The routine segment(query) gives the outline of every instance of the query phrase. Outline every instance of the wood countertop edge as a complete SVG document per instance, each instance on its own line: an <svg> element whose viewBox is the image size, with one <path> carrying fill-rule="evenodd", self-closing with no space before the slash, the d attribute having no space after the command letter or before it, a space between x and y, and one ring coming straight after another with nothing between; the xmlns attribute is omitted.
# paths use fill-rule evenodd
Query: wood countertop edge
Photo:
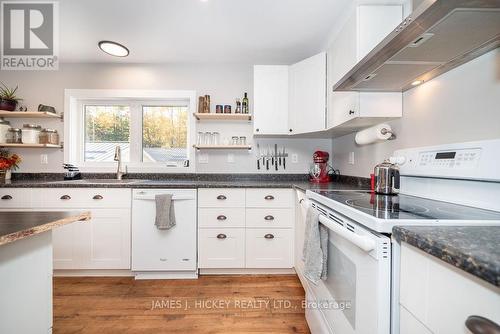
<svg viewBox="0 0 500 334"><path fill-rule="evenodd" d="M41 225L35 227L22 230L6 235L0 237L0 246L7 244L38 234L49 231L57 227L65 225L71 223L79 221L88 221L91 219L91 215L89 211L81 213L77 215L67 217L60 219Z"/></svg>

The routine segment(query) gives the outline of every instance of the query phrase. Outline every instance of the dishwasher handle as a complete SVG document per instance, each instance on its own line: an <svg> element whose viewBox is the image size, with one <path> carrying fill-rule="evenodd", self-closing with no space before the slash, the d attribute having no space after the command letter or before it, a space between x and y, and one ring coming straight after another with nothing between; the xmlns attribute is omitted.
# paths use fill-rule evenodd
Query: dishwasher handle
<svg viewBox="0 0 500 334"><path fill-rule="evenodd" d="M354 233L339 225L332 220L320 214L319 217L319 222L326 226L326 227L342 237L347 240L351 242L364 251L369 252L374 249L376 245L375 241L371 238L367 236L362 236Z"/></svg>
<svg viewBox="0 0 500 334"><path fill-rule="evenodd" d="M132 198L135 200L155 200L155 195L143 194L137 194ZM196 197L192 196L180 196L174 195L172 198L173 201L184 200L196 200Z"/></svg>

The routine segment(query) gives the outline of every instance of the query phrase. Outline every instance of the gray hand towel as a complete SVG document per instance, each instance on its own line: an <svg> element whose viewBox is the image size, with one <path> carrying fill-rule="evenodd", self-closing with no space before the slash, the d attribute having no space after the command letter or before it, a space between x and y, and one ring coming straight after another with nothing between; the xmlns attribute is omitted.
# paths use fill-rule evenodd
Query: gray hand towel
<svg viewBox="0 0 500 334"><path fill-rule="evenodd" d="M310 204L307 210L305 236L303 250L303 258L305 263L304 276L310 281L316 285L320 279L325 280L327 277L328 243L328 229L323 225L319 223L319 214Z"/></svg>
<svg viewBox="0 0 500 334"><path fill-rule="evenodd" d="M172 199L173 194L161 194L155 195L156 211L156 215L155 224L158 229L161 230L169 229L176 225L174 207Z"/></svg>

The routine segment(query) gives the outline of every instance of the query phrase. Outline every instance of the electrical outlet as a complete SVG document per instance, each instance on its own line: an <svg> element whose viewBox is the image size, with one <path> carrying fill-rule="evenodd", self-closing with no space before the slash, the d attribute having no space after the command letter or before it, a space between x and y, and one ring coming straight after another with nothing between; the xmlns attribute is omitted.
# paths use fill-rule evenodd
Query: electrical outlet
<svg viewBox="0 0 500 334"><path fill-rule="evenodd" d="M291 155L292 161L292 163L298 163L298 154L293 154Z"/></svg>
<svg viewBox="0 0 500 334"><path fill-rule="evenodd" d="M48 164L48 155L46 154L41 154L40 157L40 163L42 164L46 164L44 165Z"/></svg>
<svg viewBox="0 0 500 334"><path fill-rule="evenodd" d="M198 162L201 164L208 164L209 160L209 158L208 153L199 153L198 156Z"/></svg>
<svg viewBox="0 0 500 334"><path fill-rule="evenodd" d="M350 165L354 165L355 163L355 161L354 152L350 152L349 155L348 162Z"/></svg>
<svg viewBox="0 0 500 334"><path fill-rule="evenodd" d="M234 163L235 161L235 159L234 154L230 153L227 156L227 162L230 163Z"/></svg>

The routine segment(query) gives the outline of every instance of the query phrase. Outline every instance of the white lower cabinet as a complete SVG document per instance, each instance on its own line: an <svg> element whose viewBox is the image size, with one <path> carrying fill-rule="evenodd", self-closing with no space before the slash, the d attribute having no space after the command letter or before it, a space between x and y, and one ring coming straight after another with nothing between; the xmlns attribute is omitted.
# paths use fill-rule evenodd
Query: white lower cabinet
<svg viewBox="0 0 500 334"><path fill-rule="evenodd" d="M199 269L260 269L293 268L293 243L294 207L293 190L289 189L215 189L205 190L201 189L199 193L199 199L198 218L198 237ZM230 194L238 194L238 198L244 198L246 202L234 201L232 206L228 206L226 201L222 207L214 207L219 203L212 200L215 196L234 197Z"/></svg>
<svg viewBox="0 0 500 334"><path fill-rule="evenodd" d="M293 238L291 229L248 229L246 232L246 268L289 268L293 267L292 261L293 255Z"/></svg>
<svg viewBox="0 0 500 334"><path fill-rule="evenodd" d="M199 264L200 268L243 268L245 265L245 228L221 228L215 229L211 228L209 229L200 229L198 234L199 254Z"/></svg>
<svg viewBox="0 0 500 334"><path fill-rule="evenodd" d="M470 333L464 324L467 319L471 315L482 316L500 325L500 288L486 282L422 251L403 242L401 248L400 295L400 334L424 333L465 334Z"/></svg>

